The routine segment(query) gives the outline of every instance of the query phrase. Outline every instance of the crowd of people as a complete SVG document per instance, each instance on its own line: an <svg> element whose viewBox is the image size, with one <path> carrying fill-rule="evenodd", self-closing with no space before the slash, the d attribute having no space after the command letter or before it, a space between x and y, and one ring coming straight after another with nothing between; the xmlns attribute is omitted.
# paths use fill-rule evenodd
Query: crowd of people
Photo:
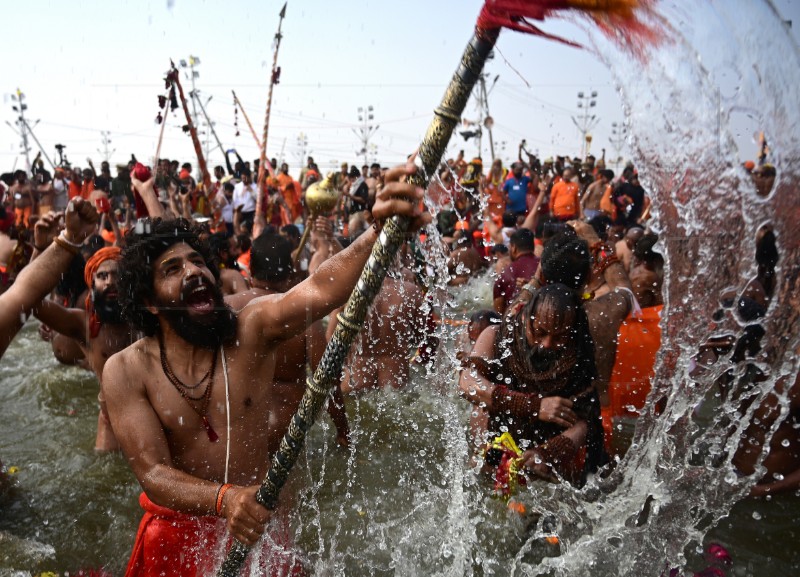
<svg viewBox="0 0 800 577"><path fill-rule="evenodd" d="M493 490L507 496L515 485L536 480L582 484L588 476L613 465L610 456L624 450L614 435L615 419L634 418L645 406L659 346L665 261L655 246L659 238L649 227L651 204L635 166L627 164L618 176L602 159L521 156L507 168L499 158L486 170L480 157L467 162L462 153L443 164L426 192L405 179L417 170L413 162L397 167L343 165L336 174L324 175L311 157L294 178L286 163L261 167L238 156L196 179L192 164L161 158L150 168L133 157L112 175L108 162L84 169L62 165L49 172L37 157L32 170L2 174L0 218L0 353L32 313L41 321L40 332L59 361L93 370L100 384L96 450L123 452L141 486L144 513L126 575L206 574L228 535L249 546L263 547L271 574L305 575L302 555L293 549L287 526L293 491L285 491L275 512L266 509L254 498L262 477L300 401L308 369L313 371L386 219L397 214L413 219L413 232L375 301L328 407L339 445L351 442L345 407L348 397L384 387L404 388L414 361L430 367L436 355L436 314L421 315L427 296L419 254L434 234L448 257L449 284L492 283L492 307L472 313L458 352L461 368L457 386L469 411L473 456L492 479ZM752 474L761 452L759 443L780 417L755 495L794 489L800 485L800 437L797 433L800 384L780 382L791 400L791 414L782 417L774 397L765 402L733 460L744 474ZM756 321L766 313L774 291L778 259L774 233L765 227L757 242L758 276L729 298L747 326L744 335L710 341L697 353L697 374L719 362L742 363L757 353L763 333ZM339 189L342 198L331 214L310 220L304 194L324 178ZM775 176L774 167L748 165L758 194L768 194ZM741 375L732 368L718 384L723 395ZM753 362L748 378L764 379ZM301 247L304 227L311 227L309 243Z"/></svg>

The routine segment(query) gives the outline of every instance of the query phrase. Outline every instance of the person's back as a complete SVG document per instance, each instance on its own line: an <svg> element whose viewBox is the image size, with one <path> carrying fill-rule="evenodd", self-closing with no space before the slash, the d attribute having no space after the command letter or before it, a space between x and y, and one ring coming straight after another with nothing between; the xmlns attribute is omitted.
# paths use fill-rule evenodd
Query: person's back
<svg viewBox="0 0 800 577"><path fill-rule="evenodd" d="M566 168L563 180L555 184L551 190L549 206L551 214L558 219L564 221L576 218L580 215L579 194L579 185L570 180L572 174L570 170Z"/></svg>
<svg viewBox="0 0 800 577"><path fill-rule="evenodd" d="M409 360L414 349L423 335L425 318L419 313L423 300L422 290L414 284L404 280L387 277L372 305L365 321L364 327L357 338L345 367L345 377L342 383L342 392L347 393L367 389L373 389L388 386L400 388L407 384L409 375Z"/></svg>

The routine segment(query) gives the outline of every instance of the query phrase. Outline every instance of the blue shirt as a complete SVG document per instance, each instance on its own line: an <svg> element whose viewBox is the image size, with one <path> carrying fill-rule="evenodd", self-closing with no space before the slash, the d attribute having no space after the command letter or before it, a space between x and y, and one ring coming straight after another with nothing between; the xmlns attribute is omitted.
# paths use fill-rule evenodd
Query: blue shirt
<svg viewBox="0 0 800 577"><path fill-rule="evenodd" d="M526 199L527 195L528 187L531 181L530 177L524 176L518 179L513 177L505 182L503 189L508 198L506 210L513 213L523 213L527 212L527 203Z"/></svg>

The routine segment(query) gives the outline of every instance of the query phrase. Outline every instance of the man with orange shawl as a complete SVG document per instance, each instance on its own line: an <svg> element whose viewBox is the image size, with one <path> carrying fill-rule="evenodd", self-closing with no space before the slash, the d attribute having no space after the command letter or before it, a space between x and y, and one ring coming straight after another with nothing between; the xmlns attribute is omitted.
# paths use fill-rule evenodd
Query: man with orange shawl
<svg viewBox="0 0 800 577"><path fill-rule="evenodd" d="M121 250L117 247L107 247L99 250L87 261L84 272L85 281L90 290L85 303L85 309L74 308L68 309L54 301L46 299L33 311L37 318L57 332L77 341L91 367L101 382L105 362L111 355L125 348L139 337L123 320L118 300L117 277ZM97 396L100 404L95 451L106 452L118 450L119 446L110 424L102 392Z"/></svg>

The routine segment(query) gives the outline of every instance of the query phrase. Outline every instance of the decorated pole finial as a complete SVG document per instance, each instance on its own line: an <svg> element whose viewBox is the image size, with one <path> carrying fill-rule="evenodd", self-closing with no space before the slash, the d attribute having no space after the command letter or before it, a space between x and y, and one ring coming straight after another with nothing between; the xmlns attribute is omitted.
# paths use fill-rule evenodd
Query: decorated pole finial
<svg viewBox="0 0 800 577"><path fill-rule="evenodd" d="M263 222L262 211L263 201L266 191L266 175L268 170L271 177L275 175L271 166L267 161L266 148L268 140L272 98L274 86L279 83L280 69L277 65L278 54L282 36L281 30L283 20L285 16L287 3L285 3L279 15L280 16L278 29L275 38L275 44L266 109L263 136L261 143L259 168L257 182L257 188L259 192L256 201L256 224L253 231L254 237L258 236L263 228Z"/></svg>

